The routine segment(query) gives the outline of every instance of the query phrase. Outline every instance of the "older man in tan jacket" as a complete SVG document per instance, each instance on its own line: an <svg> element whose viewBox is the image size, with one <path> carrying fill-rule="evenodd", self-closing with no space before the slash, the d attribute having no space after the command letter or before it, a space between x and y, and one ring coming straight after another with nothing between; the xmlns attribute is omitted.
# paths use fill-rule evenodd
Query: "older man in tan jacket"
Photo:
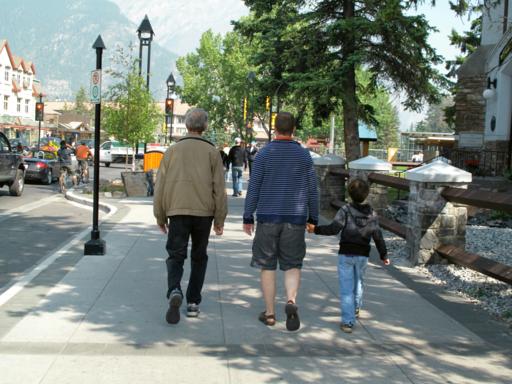
<svg viewBox="0 0 512 384"><path fill-rule="evenodd" d="M176 324L180 319L180 309L183 299L181 284L189 239L192 238L191 259L191 272L186 294L187 306L187 317L198 317L202 291L208 261L207 248L212 224L217 235L222 235L227 211L227 198L225 188L223 163L219 152L212 143L201 137L207 126L207 113L201 109L194 108L187 112L185 122L188 132L186 136L168 149L161 162L158 173L154 197L154 215L162 232L168 235L166 249L169 256L166 261L168 276L168 290L169 308L166 315L167 323Z"/></svg>

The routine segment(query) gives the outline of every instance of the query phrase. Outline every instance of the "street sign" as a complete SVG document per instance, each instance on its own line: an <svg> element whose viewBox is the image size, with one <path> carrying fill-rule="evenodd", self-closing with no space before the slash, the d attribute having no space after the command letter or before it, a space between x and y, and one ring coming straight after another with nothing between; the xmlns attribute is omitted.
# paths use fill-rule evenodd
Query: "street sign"
<svg viewBox="0 0 512 384"><path fill-rule="evenodd" d="M90 99L91 103L96 104L102 103L101 102L101 70L95 70L91 72L90 94Z"/></svg>

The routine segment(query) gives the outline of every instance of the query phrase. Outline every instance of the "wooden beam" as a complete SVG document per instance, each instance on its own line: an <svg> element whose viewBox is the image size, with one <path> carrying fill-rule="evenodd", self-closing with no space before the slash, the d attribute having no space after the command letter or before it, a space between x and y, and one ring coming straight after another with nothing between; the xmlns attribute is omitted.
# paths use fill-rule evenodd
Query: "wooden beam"
<svg viewBox="0 0 512 384"><path fill-rule="evenodd" d="M381 227L399 236L404 239L406 238L406 226L395 221L387 218L383 216L379 216L379 223Z"/></svg>
<svg viewBox="0 0 512 384"><path fill-rule="evenodd" d="M372 182L402 190L409 191L410 188L408 180L397 177L391 176L376 173L372 173L368 175L368 179Z"/></svg>
<svg viewBox="0 0 512 384"><path fill-rule="evenodd" d="M478 190L468 190L448 187L444 189L441 194L447 201L474 206L477 207L497 210L512 213L512 194L506 193L491 192Z"/></svg>
<svg viewBox="0 0 512 384"><path fill-rule="evenodd" d="M453 245L442 245L434 249L444 258L455 263L469 268L501 281L512 285L512 267L478 255L466 251Z"/></svg>

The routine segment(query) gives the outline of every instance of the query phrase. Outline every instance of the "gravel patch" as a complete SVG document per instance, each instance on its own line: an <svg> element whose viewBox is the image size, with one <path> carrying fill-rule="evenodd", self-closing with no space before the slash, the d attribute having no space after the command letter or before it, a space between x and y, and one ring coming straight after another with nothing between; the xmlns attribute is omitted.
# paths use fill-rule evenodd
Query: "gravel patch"
<svg viewBox="0 0 512 384"><path fill-rule="evenodd" d="M512 328L512 286L472 270L468 268L452 264L440 265L419 266L413 267L416 271L424 275L433 282L455 293L480 306L498 320L502 321ZM466 250L508 265L512 265L512 255L511 251L512 237L512 228L493 228L485 226L468 226L466 236ZM406 246L405 240L390 232L383 231L389 255L394 265L401 267L411 267L407 259Z"/></svg>

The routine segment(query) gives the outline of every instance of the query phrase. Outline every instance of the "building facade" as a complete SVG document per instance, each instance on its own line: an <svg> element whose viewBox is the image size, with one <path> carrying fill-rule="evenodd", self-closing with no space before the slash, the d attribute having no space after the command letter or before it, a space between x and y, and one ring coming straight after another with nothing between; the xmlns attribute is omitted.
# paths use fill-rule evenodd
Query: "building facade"
<svg viewBox="0 0 512 384"><path fill-rule="evenodd" d="M36 73L35 66L32 62L13 54L7 41L5 40L0 40L0 129L10 138L18 137L23 138L29 143L37 139L37 130L34 129L37 125L35 121L35 107L36 99L42 92L40 83L35 77Z"/></svg>
<svg viewBox="0 0 512 384"><path fill-rule="evenodd" d="M496 162L493 166L496 174L500 174L505 169L510 169L510 164L512 157L512 16L512 0L485 0L483 10L481 46L471 55L458 71L458 93L455 99L456 109L456 132L457 136L456 147L460 149L495 153Z"/></svg>

